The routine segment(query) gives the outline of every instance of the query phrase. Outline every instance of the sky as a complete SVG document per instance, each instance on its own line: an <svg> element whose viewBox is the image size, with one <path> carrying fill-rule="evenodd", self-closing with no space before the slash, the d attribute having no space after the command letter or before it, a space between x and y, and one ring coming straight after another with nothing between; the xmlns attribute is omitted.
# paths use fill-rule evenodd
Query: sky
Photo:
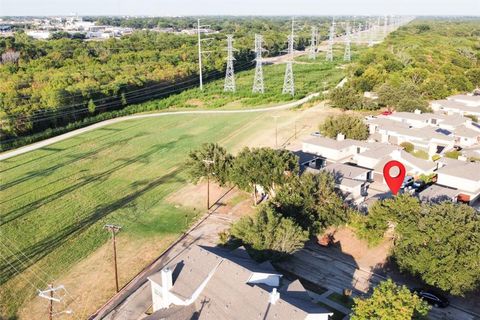
<svg viewBox="0 0 480 320"><path fill-rule="evenodd" d="M80 15L123 15L174 16L197 15L332 15L382 15L386 14L405 15L473 15L480 16L480 0L293 0L289 1L281 0L0 0L0 16L19 15L69 15L73 13Z"/></svg>

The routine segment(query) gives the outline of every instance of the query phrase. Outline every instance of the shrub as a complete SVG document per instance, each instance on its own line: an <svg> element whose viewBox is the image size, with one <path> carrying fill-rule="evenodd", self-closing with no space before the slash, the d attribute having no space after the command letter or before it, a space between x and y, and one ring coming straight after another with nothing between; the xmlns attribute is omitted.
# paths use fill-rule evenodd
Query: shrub
<svg viewBox="0 0 480 320"><path fill-rule="evenodd" d="M445 153L445 157L453 159L458 159L458 158L461 154L462 153L456 150L453 150Z"/></svg>
<svg viewBox="0 0 480 320"><path fill-rule="evenodd" d="M408 142L403 142L399 145L404 148L406 152L411 153L414 151L414 145L412 143Z"/></svg>

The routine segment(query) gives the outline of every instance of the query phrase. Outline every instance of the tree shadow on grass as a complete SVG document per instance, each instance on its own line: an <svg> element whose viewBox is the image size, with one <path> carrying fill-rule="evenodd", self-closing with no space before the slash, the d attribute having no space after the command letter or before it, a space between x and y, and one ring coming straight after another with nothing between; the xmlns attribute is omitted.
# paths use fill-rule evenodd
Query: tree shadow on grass
<svg viewBox="0 0 480 320"><path fill-rule="evenodd" d="M43 169L31 171L25 175L17 179L11 181L7 183L0 185L0 191L3 191L22 183L30 180L34 178L43 177L49 176L57 170L85 159L91 158L101 152L118 145L123 145L134 139L144 136L147 133L139 132L127 139L122 139L112 142L108 142L102 145L95 149L86 152L75 154L64 155L63 157L67 158L69 160L64 161ZM111 138L113 136L106 134L107 138ZM77 145L85 143L87 141L83 141ZM69 148L73 148L73 146Z"/></svg>
<svg viewBox="0 0 480 320"><path fill-rule="evenodd" d="M32 162L35 162L48 157L57 155L57 152L60 152L73 149L74 148L89 141L80 136L80 140L78 143L70 145L65 148L43 147L38 150L45 151L51 151L53 152L42 156L33 158L27 161L8 168L0 171L0 173L6 172L10 170L14 169ZM107 131L107 133L94 138L95 142L99 143L111 138L112 136L111 131L118 132L124 131L140 124L134 124L136 125L129 126L122 129L117 129L104 127L102 128L95 129L95 131ZM12 162L16 162L18 161L15 156L11 161ZM79 138L75 136L68 139L74 139ZM4 163L9 163L10 161L7 159Z"/></svg>
<svg viewBox="0 0 480 320"><path fill-rule="evenodd" d="M180 140L189 138L191 136L185 135L178 139L167 143L153 146L147 151L133 158L119 159L121 163L105 171L98 174L94 174L84 177L78 182L54 193L41 198L4 214L0 215L0 227L16 219L53 201L63 197L72 192L92 183L106 181L110 176L112 174L130 165L138 162L142 163L146 163L151 156L160 151L170 150L173 149Z"/></svg>
<svg viewBox="0 0 480 320"><path fill-rule="evenodd" d="M47 168L28 172L27 174L17 179L11 181L0 186L0 192L10 188L22 183L38 177L45 177L50 175L57 170L66 166L74 164L82 160L93 157L95 155L116 145L120 145L124 144L129 140L131 140L142 135L143 134L138 134L133 136L126 140L119 140L109 143L103 145L95 149L82 153L70 155L67 155L68 160L55 164Z"/></svg>
<svg viewBox="0 0 480 320"><path fill-rule="evenodd" d="M20 273L58 248L68 241L77 236L110 214L127 205L139 197L148 192L165 183L179 180L176 176L181 169L177 169L152 181L140 189L129 194L108 204L98 206L87 216L80 220L61 229L40 241L34 245L23 249L22 251L26 258L23 262L12 255L5 257L9 263L0 265L0 286L17 274Z"/></svg>

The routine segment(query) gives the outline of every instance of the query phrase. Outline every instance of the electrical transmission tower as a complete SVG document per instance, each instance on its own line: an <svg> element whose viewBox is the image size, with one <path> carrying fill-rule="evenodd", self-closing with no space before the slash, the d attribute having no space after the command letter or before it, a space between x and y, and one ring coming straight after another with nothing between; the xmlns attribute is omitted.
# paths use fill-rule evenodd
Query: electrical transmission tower
<svg viewBox="0 0 480 320"><path fill-rule="evenodd" d="M236 91L235 80L233 62L235 59L233 55L234 48L233 47L233 35L227 35L227 63L225 79L224 86L224 92L234 92Z"/></svg>
<svg viewBox="0 0 480 320"><path fill-rule="evenodd" d="M384 26L383 30L384 36L385 38L388 33L388 17L386 14L384 17Z"/></svg>
<svg viewBox="0 0 480 320"><path fill-rule="evenodd" d="M204 25L200 25L200 19L198 19L197 22L197 27L198 47L198 56L199 76L199 84L200 90L204 91L203 90L203 77L202 58L202 54L210 52L211 51L202 51L202 41L208 41L212 40L212 38L208 38L202 39L201 36L202 29L203 29L210 26Z"/></svg>
<svg viewBox="0 0 480 320"><path fill-rule="evenodd" d="M294 20L292 17L292 21L291 34L288 38L288 52L289 58L286 64L286 68L283 87L282 94L289 94L293 96L294 96L295 92L294 82L293 67L294 44Z"/></svg>
<svg viewBox="0 0 480 320"><path fill-rule="evenodd" d="M360 23L359 22L355 30L355 38L354 36L355 42L356 44L360 44L362 39L361 37L362 33L362 24Z"/></svg>
<svg viewBox="0 0 480 320"><path fill-rule="evenodd" d="M318 29L314 26L312 26L311 31L311 36L309 52L309 58L312 59L316 59L317 50L318 40Z"/></svg>
<svg viewBox="0 0 480 320"><path fill-rule="evenodd" d="M351 50L350 31L350 26L348 22L347 22L346 26L345 43L344 61L351 61Z"/></svg>
<svg viewBox="0 0 480 320"><path fill-rule="evenodd" d="M330 28L328 44L326 56L326 61L333 61L333 47L334 43L335 27L335 21L333 17L332 22L332 24Z"/></svg>
<svg viewBox="0 0 480 320"><path fill-rule="evenodd" d="M262 35L256 34L255 37L255 51L256 59L255 57L256 65L254 79L252 90L253 93L264 93L263 69L262 65L263 63L262 58L262 54L264 50L262 47L263 37Z"/></svg>
<svg viewBox="0 0 480 320"><path fill-rule="evenodd" d="M370 20L369 19L368 26L368 46L370 47L374 45L374 39L373 41L374 31L374 25L372 21Z"/></svg>

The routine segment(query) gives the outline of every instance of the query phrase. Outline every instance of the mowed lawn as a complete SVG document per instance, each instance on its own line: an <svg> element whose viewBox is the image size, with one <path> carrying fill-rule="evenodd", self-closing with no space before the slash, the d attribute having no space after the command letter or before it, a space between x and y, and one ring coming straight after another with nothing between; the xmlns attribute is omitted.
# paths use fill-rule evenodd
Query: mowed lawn
<svg viewBox="0 0 480 320"><path fill-rule="evenodd" d="M36 294L35 288L44 289L49 282L65 274L75 264L93 252L109 239L109 235L102 227L108 222L122 225L122 235L127 234L132 237L151 237L179 235L200 214L175 207L165 201L167 195L181 188L187 182L183 164L189 151L205 142L216 141L227 147L232 147L247 134L251 134L251 121L262 116L258 114L234 114L230 115L202 115L162 117L123 122L93 131L35 151L0 162L0 283L0 318L13 316L21 305Z"/></svg>

